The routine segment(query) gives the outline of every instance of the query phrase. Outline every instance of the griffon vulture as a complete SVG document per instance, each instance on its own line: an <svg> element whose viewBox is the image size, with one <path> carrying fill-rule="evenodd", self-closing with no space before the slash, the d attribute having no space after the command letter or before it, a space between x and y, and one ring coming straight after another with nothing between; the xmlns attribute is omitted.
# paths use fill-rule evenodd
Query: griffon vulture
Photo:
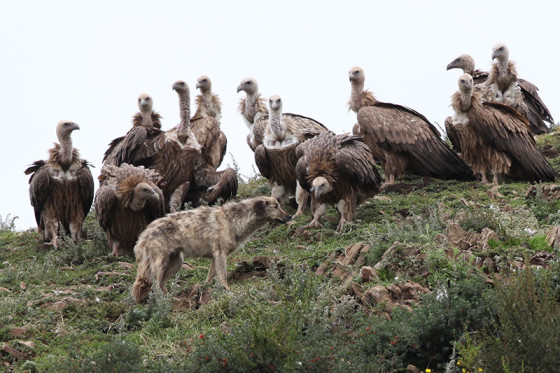
<svg viewBox="0 0 560 373"><path fill-rule="evenodd" d="M527 119L509 106L492 102L485 102L480 98L480 93L473 90L473 78L467 74L462 74L458 81L459 89L452 97L452 106L454 110L453 123L459 134L464 158L471 166L474 172L482 175L482 181L486 183L488 174L492 172L494 185L498 185L501 175L513 180L536 181L554 181L556 174L551 166L536 148L535 140L529 131Z"/></svg>
<svg viewBox="0 0 560 373"><path fill-rule="evenodd" d="M42 160L36 161L24 171L26 175L32 174L29 180L30 187L29 191L31 203L34 209L39 232L42 236L44 241L56 247L61 226L77 240L82 234L82 224L89 211L92 204L94 192L94 182L89 168L90 164L85 160L80 158L78 150L72 144L71 133L80 128L76 123L69 121L61 121L57 124L56 131L59 143L49 150L49 157L47 161Z"/></svg>
<svg viewBox="0 0 560 373"><path fill-rule="evenodd" d="M519 88L521 92L524 105L521 104L518 110L529 119L530 129L533 134L541 134L550 131L545 122L552 124L554 123L552 116L550 112L538 94L538 88L532 83L526 80L516 77ZM484 90L490 90L490 83L485 85L490 73L475 68L474 59L470 56L465 54L458 57L447 65L447 70L454 68L461 68L464 73L470 74L473 78L476 90L480 87ZM509 56L509 52L506 46L502 44L494 47L493 58L495 53L498 62L493 65L494 74L490 82L495 82L500 70L499 65L503 66L501 71L508 71L510 63L516 75L514 64L508 61ZM490 91L491 95L484 94L482 99L494 100L494 92ZM519 97L519 93L514 92L514 97ZM498 51L501 47L505 47L502 51ZM496 84L495 88L499 88Z"/></svg>
<svg viewBox="0 0 560 373"><path fill-rule="evenodd" d="M237 175L236 171L230 168L220 171L215 170L221 162L225 153L226 145L226 138L224 133L220 129L219 123L215 118L206 116L195 115L190 121L190 126L193 127L194 136L197 140L200 138L202 142L202 157L196 169L187 194L183 194L182 203L189 202L194 206L199 206L203 199L207 204L213 204L219 199L227 200L236 196L238 185ZM181 118L181 122L189 120L190 106L190 99L188 87L183 81L177 81L173 87L179 97ZM198 86L201 84L209 84L209 79L205 77L200 77Z"/></svg>
<svg viewBox="0 0 560 373"><path fill-rule="evenodd" d="M382 179L376 168L372 153L368 146L363 143L361 137L348 134L338 135L331 133L322 133L298 146L297 150L298 160L296 167L296 175L301 186L311 194L313 219L308 227L320 226L320 219L326 212L327 204L336 205L340 214L340 218L337 229L340 231L346 223L352 222L357 207L379 191Z"/></svg>
<svg viewBox="0 0 560 373"><path fill-rule="evenodd" d="M226 152L227 146L227 139L225 134L221 131L220 126L219 117L221 117L221 104L217 96L212 94L211 89L211 82L209 78L202 76L197 80L197 88L201 89L202 94L197 96L196 102L198 106L194 116L190 118L189 127L200 146L204 163L214 170L216 170L222 162ZM181 116L183 117L187 111L190 113L190 96L184 91L184 84L175 84L173 89L177 92L179 97ZM166 132L174 133L178 127L174 127Z"/></svg>
<svg viewBox="0 0 560 373"><path fill-rule="evenodd" d="M189 105L187 105L186 111L181 113L181 122L173 132L166 132L153 126L135 126L123 137L112 141L104 157L105 163L120 166L123 162L136 166L143 166L157 171L163 179L159 186L163 193L167 211L173 212L178 211L193 179L195 171L201 161L201 152L200 147L189 127ZM188 97L188 86L186 88Z"/></svg>
<svg viewBox="0 0 560 373"><path fill-rule="evenodd" d="M352 86L350 106L358 110L357 115L359 131L365 142L370 148L375 159L381 163L388 183L394 182L396 178L407 173L444 179L471 180L475 178L470 169L448 145L441 139L439 131L421 114L409 108L395 104L379 102L370 92L363 90L365 78L363 70L357 66L349 71L349 78ZM369 103L366 107L365 102Z"/></svg>
<svg viewBox="0 0 560 373"><path fill-rule="evenodd" d="M269 122L264 132L263 143L255 149L255 160L258 168L262 175L267 178L272 186L271 196L285 204L289 193L295 193L298 206L295 216L301 215L308 199L308 192L302 189L296 178L295 167L297 162L296 149L298 145L324 132L330 131L320 123L312 119L296 115L282 115L282 102L280 96L272 96L269 101L270 114L266 117Z"/></svg>
<svg viewBox="0 0 560 373"><path fill-rule="evenodd" d="M156 171L147 169L142 166L137 167L124 163L119 166L105 164L102 168L99 178L100 186L95 196L95 212L101 226L105 231L113 256L119 256L125 254L133 254L133 249L139 235L151 221L163 216L165 212L165 206L163 193L157 185L162 179Z"/></svg>
<svg viewBox="0 0 560 373"><path fill-rule="evenodd" d="M259 121L260 117L268 115L268 109L266 105L266 100L262 98L258 90L258 85L255 79L251 78L246 78L237 86L237 92L244 91L246 94L246 98L242 98L239 103L239 109L250 132L247 136L247 143L253 152L262 142L264 131L268 123L268 120Z"/></svg>

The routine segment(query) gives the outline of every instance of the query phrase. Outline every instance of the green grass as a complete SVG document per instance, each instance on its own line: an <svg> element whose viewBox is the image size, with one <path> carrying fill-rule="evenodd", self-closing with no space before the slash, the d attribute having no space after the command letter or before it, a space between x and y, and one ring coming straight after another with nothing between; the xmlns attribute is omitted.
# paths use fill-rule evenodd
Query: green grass
<svg viewBox="0 0 560 373"><path fill-rule="evenodd" d="M538 328L551 327L550 340L556 337L558 322L545 322L559 312L558 295L553 302L548 294L560 294L557 252L547 244L546 232L559 221L558 202L545 201L540 195L525 200L528 183L504 184L499 191L504 196L493 200L481 184L411 178L399 184L400 191L385 193L359 207L355 222L337 234L338 211L330 206L322 228L298 230L310 220L309 210L291 226L270 224L228 259L228 270L236 275L229 280L230 292L214 283L201 289L209 267L208 259L188 259L188 269L183 269L168 284L170 295L153 292L146 304L134 305L129 293L136 273L133 257L113 258L92 213L86 220L87 240L76 243L66 239L58 249L43 249L38 235L34 231L15 232L12 217L0 218L0 286L9 290L0 293L0 339L24 355L20 359L0 350L5 370L19 372L151 371L160 372L271 371L354 371L405 372L408 364L438 372L462 357L472 370L481 366L486 371L518 371L519 360L506 360L504 368L489 369L489 364L502 350L485 348L489 338L506 338L515 334L505 311L513 296L506 287L485 284L486 277L493 278L492 269L476 264L490 258L506 280L519 270L514 263L527 262L539 251L553 256L549 269L541 268L538 290L547 295L545 307L539 311L545 321L526 318ZM360 265L343 268L364 291L376 285L386 286L410 280L433 290L408 309L396 308L389 318L382 305L368 307L330 271L320 277L314 271L326 260L333 267L346 246L362 241L370 246L362 265L377 266L379 279L365 284L360 277ZM488 227L496 232L499 240L489 241L489 250L454 248L444 239L449 222L456 222L466 231L479 232ZM239 199L270 193L269 185L261 177L240 183ZM272 258L272 267L256 276L242 273L243 262L251 263L256 255ZM27 328L23 336L12 335L12 328ZM394 254L380 261L389 247L395 248ZM515 351L516 346L500 344L504 351ZM524 371L530 371L529 360L524 359ZM530 312L529 306L522 306L518 312ZM33 341L33 348L20 343ZM534 286L523 288L528 295Z"/></svg>

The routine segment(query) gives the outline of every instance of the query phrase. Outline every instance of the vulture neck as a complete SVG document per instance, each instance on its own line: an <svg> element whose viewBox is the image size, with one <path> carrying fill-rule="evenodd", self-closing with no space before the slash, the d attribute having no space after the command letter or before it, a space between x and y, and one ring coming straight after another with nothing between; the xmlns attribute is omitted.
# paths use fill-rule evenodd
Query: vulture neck
<svg viewBox="0 0 560 373"><path fill-rule="evenodd" d="M186 143L189 136L190 128L190 94L188 89L183 92L179 92L180 116L180 123L177 130L177 135L179 140L182 144Z"/></svg>
<svg viewBox="0 0 560 373"><path fill-rule="evenodd" d="M142 126L147 127L151 127L153 126L152 115L152 111L150 108L146 108L142 107L140 111L142 119Z"/></svg>
<svg viewBox="0 0 560 373"><path fill-rule="evenodd" d="M72 140L70 134L58 134L58 138L60 146L60 162L62 166L66 169L70 166L72 162L73 146Z"/></svg>
<svg viewBox="0 0 560 373"><path fill-rule="evenodd" d="M498 76L503 77L507 76L509 73L509 63L508 59L504 59L506 58L502 59L499 59L497 63L498 72Z"/></svg>
<svg viewBox="0 0 560 373"><path fill-rule="evenodd" d="M362 106L362 95L364 87L364 82L362 81L353 81L352 83L351 100L351 105L352 105L351 109L357 113L361 108Z"/></svg>
<svg viewBox="0 0 560 373"><path fill-rule="evenodd" d="M270 122L270 127L275 138L279 141L283 141L285 137L286 133L286 130L282 124L282 112L278 110L271 110L269 118Z"/></svg>
<svg viewBox="0 0 560 373"><path fill-rule="evenodd" d="M142 198L136 195L136 192L132 200L129 205L129 208L133 210L134 211L139 211L143 209L146 203L146 198Z"/></svg>
<svg viewBox="0 0 560 373"><path fill-rule="evenodd" d="M472 96L473 92L471 88L470 90L466 89L468 90L460 90L461 99L460 102L460 108L462 112L466 112L467 111L471 108L472 104Z"/></svg>
<svg viewBox="0 0 560 373"><path fill-rule="evenodd" d="M246 119L248 123L247 124L249 128L250 129L251 129L254 122L257 111L257 103L258 99L257 94L253 93L251 94L247 94L246 99L245 109L243 114Z"/></svg>

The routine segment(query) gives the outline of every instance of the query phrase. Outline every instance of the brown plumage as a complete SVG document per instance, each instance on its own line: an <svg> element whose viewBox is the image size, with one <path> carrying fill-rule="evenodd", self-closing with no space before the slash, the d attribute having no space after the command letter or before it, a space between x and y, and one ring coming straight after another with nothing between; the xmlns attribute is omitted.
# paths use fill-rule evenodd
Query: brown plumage
<svg viewBox="0 0 560 373"><path fill-rule="evenodd" d="M556 176L555 171L537 149L535 141L528 129L527 120L514 109L502 104L482 101L480 93L473 90L473 81L471 75L463 74L459 79L459 91L452 96L452 106L455 112L453 119L454 124L460 136L463 157L472 168L474 172L482 174L483 182L487 182L487 175L492 173L494 177L494 184L497 185L501 176L513 180L536 181L553 181Z"/></svg>
<svg viewBox="0 0 560 373"><path fill-rule="evenodd" d="M221 102L218 95L212 93L212 83L210 79L206 76L202 76L197 79L196 89L200 89L201 94L197 95L196 99L197 109L191 121L195 118L202 117L212 117L219 121L221 120Z"/></svg>
<svg viewBox="0 0 560 373"><path fill-rule="evenodd" d="M341 215L338 225L337 230L341 230L346 223L352 222L357 207L379 191L382 179L377 170L371 151L368 146L363 143L361 137L348 134L338 135L331 133L323 133L297 147L298 161L296 167L296 174L300 185L312 195L313 220L308 226L320 226L320 218L325 214L327 205L336 205Z"/></svg>
<svg viewBox="0 0 560 373"><path fill-rule="evenodd" d="M265 130L262 143L255 149L255 160L260 173L269 180L272 187L272 196L282 203L286 203L289 194L295 193L298 206L296 216L302 214L308 198L308 193L298 184L295 173L295 167L297 162L296 147L300 144L324 132L330 132L325 126L312 119L292 114L288 115L282 115L282 102L279 96L272 96L269 101L270 115L266 116L269 122Z"/></svg>
<svg viewBox="0 0 560 373"><path fill-rule="evenodd" d="M94 206L97 217L101 226L105 231L113 255L118 256L125 254L133 254L133 249L139 235L151 221L163 216L165 212L165 205L163 193L157 185L162 179L156 171L123 163L119 166L105 164L102 168L98 178L101 185L96 194Z"/></svg>
<svg viewBox="0 0 560 373"><path fill-rule="evenodd" d="M180 105L186 105L186 110L181 110L181 123L172 131L166 132L152 126L135 126L114 146L115 140L111 142L109 150L105 154L104 161L108 164L119 165L126 163L136 166L143 166L157 171L162 176L162 181L159 186L163 193L167 211L178 211L193 179L196 170L201 160L200 147L189 127L189 88L184 82L176 82L172 89L183 89L186 100L180 101Z"/></svg>
<svg viewBox="0 0 560 373"><path fill-rule="evenodd" d="M43 236L43 240L48 242L56 247L58 237L61 233L61 228L70 233L76 240L82 236L82 224L90 209L93 200L94 190L94 185L88 162L80 158L78 150L73 148L71 136L72 131L79 129L78 125L70 121L60 121L57 125L56 130L59 143L49 150L49 157L47 161L41 160L35 162L24 171L26 175L32 174L29 180L30 187L29 191L31 203L34 209L39 232Z"/></svg>
<svg viewBox="0 0 560 373"><path fill-rule="evenodd" d="M369 106L362 106L357 113L359 132L363 137L365 142L370 148L375 159L380 162L383 168L388 182L394 182L400 175L411 174L447 179L470 180L474 178L470 169L446 143L441 139L439 131L421 114L407 107L389 103L384 103L374 100L374 104ZM357 67L350 69L349 78L352 85L352 91L351 103L357 103L363 102L359 94L363 95L363 89L365 78L362 68Z"/></svg>
<svg viewBox="0 0 560 373"><path fill-rule="evenodd" d="M237 86L237 92L243 91L246 93L246 97L241 99L239 103L239 109L250 132L247 136L247 142L250 148L254 151L261 144L268 121L269 120L258 120L263 116L268 116L268 110L265 99L261 97L260 93L258 91L258 85L255 79L251 78L246 78Z"/></svg>
<svg viewBox="0 0 560 373"><path fill-rule="evenodd" d="M545 122L552 124L554 123L552 115L538 94L538 87L532 83L522 78L516 78L523 102L518 109L529 120L531 133L538 134L549 132L549 129ZM489 76L488 72L476 69L474 59L470 56L465 54L458 57L447 66L448 70L452 68L460 68L466 73L473 77L474 86L474 90L480 90L484 93L482 99L493 101L494 94L489 85L485 84ZM495 70L494 75L491 79L492 83L497 80L498 70ZM519 98L519 93L514 93L514 97ZM493 64L497 67L500 62ZM490 94L486 93L488 90ZM508 102L501 102L506 104Z"/></svg>

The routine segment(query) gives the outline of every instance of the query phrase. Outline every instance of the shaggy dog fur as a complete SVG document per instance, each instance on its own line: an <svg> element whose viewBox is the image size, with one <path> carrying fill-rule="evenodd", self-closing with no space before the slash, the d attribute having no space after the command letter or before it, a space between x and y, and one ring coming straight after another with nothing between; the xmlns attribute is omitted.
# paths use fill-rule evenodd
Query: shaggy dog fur
<svg viewBox="0 0 560 373"><path fill-rule="evenodd" d="M227 256L232 253L246 241L259 228L269 221L288 222L292 217L281 208L277 200L270 197L258 197L235 203L231 202L219 207L201 207L192 210L175 213L155 220L142 232L134 249L137 263L137 277L132 289L132 295L138 304L148 295L152 285L160 287L167 294L166 282L179 271L183 263L183 256L212 258L210 269L205 283L209 282L217 272L219 283L227 289L226 268Z"/></svg>

